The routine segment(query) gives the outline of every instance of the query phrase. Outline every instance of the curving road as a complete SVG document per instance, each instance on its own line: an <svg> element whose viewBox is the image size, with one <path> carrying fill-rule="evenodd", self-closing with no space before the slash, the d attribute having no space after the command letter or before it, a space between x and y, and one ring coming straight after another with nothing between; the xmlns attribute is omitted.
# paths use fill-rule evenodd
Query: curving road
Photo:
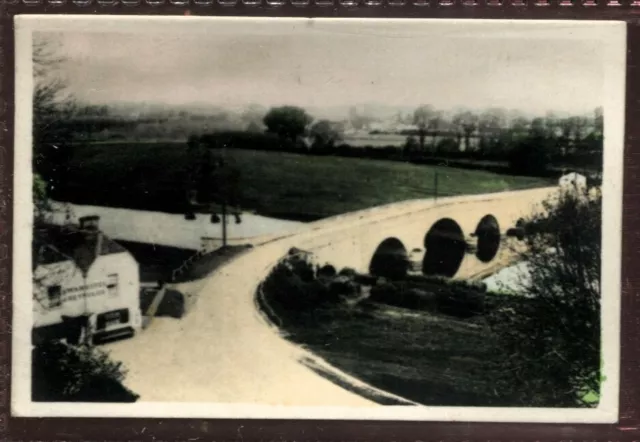
<svg viewBox="0 0 640 442"><path fill-rule="evenodd" d="M223 266L210 276L200 291L194 308L181 320L156 318L150 327L133 339L105 346L115 359L123 362L128 371L125 383L145 401L172 401L267 404L271 405L322 406L376 406L380 398L386 403L400 398L387 395L339 372L340 380L352 387L353 393L317 374L302 362L313 358L315 365L323 363L305 351L283 339L262 317L255 304L255 291L258 284L268 273L273 264L292 247L304 244L319 235L329 235L352 229L360 229L377 220L400 216L452 201L456 204L466 199L449 198L436 202L429 200L408 201L374 208L312 223L306 230L278 239L272 239L249 251ZM529 194L545 196L553 189L541 189ZM508 198L519 198L518 193L506 197L504 204L512 204ZM480 196L465 198L477 200Z"/></svg>
<svg viewBox="0 0 640 442"><path fill-rule="evenodd" d="M297 362L307 356L303 350L285 341L261 317L254 303L255 278L247 276L247 269L258 269L269 264L267 248L240 257L217 271L202 290L195 309L181 320L158 318L137 337L105 346L115 359L122 361L128 370L126 385L141 396L140 401L172 401L269 404L274 405L331 405L362 406L375 405L371 401L341 388Z"/></svg>

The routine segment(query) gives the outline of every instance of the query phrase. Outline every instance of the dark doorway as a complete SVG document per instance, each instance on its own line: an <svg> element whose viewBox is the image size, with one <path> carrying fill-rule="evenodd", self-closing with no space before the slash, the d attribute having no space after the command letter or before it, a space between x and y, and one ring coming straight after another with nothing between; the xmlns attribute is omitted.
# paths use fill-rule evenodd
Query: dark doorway
<svg viewBox="0 0 640 442"><path fill-rule="evenodd" d="M493 260L499 250L501 237L500 232L500 228L496 218L492 215L486 215L481 220L476 228L477 246L476 256L481 261L487 263Z"/></svg>
<svg viewBox="0 0 640 442"><path fill-rule="evenodd" d="M407 251L402 242L396 238L391 237L384 240L377 248L373 256L369 267L369 271L371 275L379 276L391 279L399 279L404 278L407 274L409 263Z"/></svg>
<svg viewBox="0 0 640 442"><path fill-rule="evenodd" d="M422 270L425 275L439 275L448 277L452 277L457 273L466 252L467 247L462 229L454 220L448 218L444 218L434 223L428 232L425 237L424 243L426 250Z"/></svg>

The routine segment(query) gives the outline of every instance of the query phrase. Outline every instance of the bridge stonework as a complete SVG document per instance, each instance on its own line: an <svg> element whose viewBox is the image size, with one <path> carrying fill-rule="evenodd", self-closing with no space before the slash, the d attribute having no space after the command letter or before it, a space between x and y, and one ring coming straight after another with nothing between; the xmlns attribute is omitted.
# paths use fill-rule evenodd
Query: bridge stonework
<svg viewBox="0 0 640 442"><path fill-rule="evenodd" d="M542 209L541 203L559 190L555 187L528 190L459 197L445 198L436 201L430 200L415 200L378 207L327 219L312 224L310 230L283 241L294 247L313 253L315 261L318 265L330 264L338 270L348 267L364 273L368 272L371 261L380 244L387 239L394 238L400 241L409 255L415 248L419 259L423 258L426 251L425 237L435 223L443 219L450 219L456 222L462 231L466 243L474 245L478 242L474 234L481 219L487 215L492 215L498 223L500 232L503 239L508 229L514 227L519 218L525 218ZM464 277L481 273L494 264L495 258L489 262L483 262L471 251L467 251L458 270L451 276Z"/></svg>

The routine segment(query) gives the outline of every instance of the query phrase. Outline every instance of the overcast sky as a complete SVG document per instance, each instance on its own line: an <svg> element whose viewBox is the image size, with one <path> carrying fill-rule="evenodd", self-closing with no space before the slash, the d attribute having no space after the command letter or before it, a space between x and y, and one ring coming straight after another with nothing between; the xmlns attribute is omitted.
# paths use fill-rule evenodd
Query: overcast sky
<svg viewBox="0 0 640 442"><path fill-rule="evenodd" d="M368 23L345 22L301 24L275 21L255 23L246 20L237 22L198 22L191 27L147 26L128 34L123 26L114 30L95 28L45 34L47 38L60 40L60 51L68 57L63 69L77 98L94 103L110 103L115 101L177 104L200 103L234 107L255 103L267 106L289 104L312 107L341 106L372 102L410 107L428 103L440 108L467 107L471 108L502 107L537 113L549 111L586 113L602 104L603 74L602 43L588 27L558 26L515 28L511 25L491 26L423 23L375 25Z"/></svg>

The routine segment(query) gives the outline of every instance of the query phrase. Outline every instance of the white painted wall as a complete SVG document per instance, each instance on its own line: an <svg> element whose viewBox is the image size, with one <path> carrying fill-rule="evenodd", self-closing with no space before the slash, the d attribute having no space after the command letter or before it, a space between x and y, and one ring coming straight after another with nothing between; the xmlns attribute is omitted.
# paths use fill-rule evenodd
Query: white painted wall
<svg viewBox="0 0 640 442"><path fill-rule="evenodd" d="M56 324L62 322L62 315L74 316L89 313L94 315L118 309L129 308L130 326L138 330L141 326L141 317L139 305L139 269L138 264L128 252L100 255L88 270L86 281L81 272L72 260L39 266L34 270L34 280L41 282L34 285L34 327ZM48 292L48 286L61 285L61 306L50 306ZM109 292L107 285L110 275L117 275L118 282L116 291ZM91 322L96 322L94 317Z"/></svg>

